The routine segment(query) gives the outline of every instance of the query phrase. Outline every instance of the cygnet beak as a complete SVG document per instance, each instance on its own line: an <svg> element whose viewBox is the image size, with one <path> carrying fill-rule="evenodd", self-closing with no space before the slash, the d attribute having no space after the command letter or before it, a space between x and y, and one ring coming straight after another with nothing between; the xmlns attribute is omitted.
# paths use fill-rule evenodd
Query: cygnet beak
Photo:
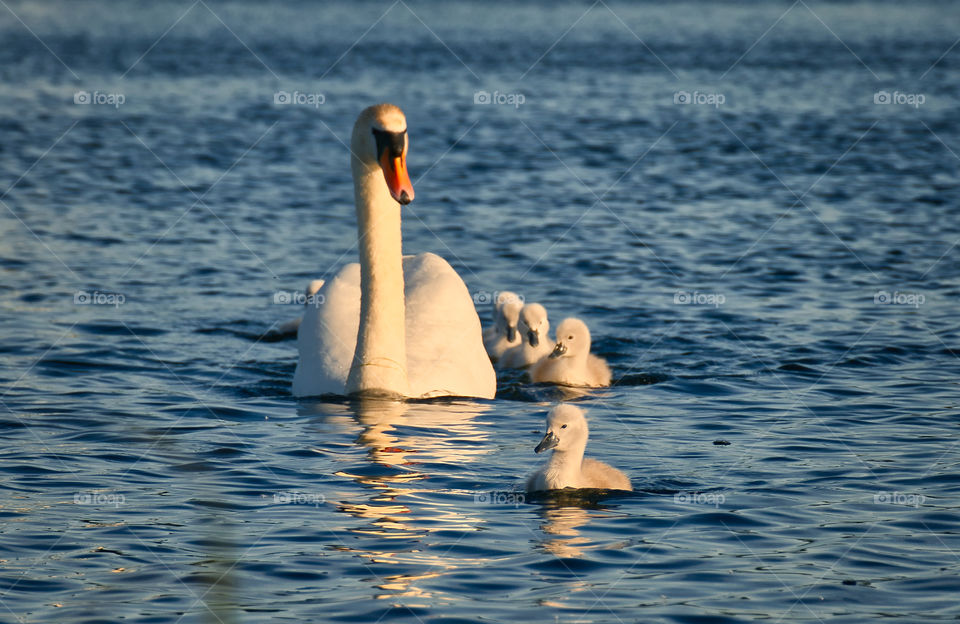
<svg viewBox="0 0 960 624"><path fill-rule="evenodd" d="M539 337L538 332L534 330L530 330L527 334L528 339L530 346L535 347L539 346Z"/></svg>
<svg viewBox="0 0 960 624"><path fill-rule="evenodd" d="M558 341L554 349L549 357L552 358L557 358L563 356L567 351L567 347L563 343Z"/></svg>
<svg viewBox="0 0 960 624"><path fill-rule="evenodd" d="M508 325L507 328L507 337L509 342L514 342L516 338L517 334L517 327Z"/></svg>
<svg viewBox="0 0 960 624"><path fill-rule="evenodd" d="M559 439L552 431L548 431L544 437L534 450L537 454L555 447L559 444Z"/></svg>

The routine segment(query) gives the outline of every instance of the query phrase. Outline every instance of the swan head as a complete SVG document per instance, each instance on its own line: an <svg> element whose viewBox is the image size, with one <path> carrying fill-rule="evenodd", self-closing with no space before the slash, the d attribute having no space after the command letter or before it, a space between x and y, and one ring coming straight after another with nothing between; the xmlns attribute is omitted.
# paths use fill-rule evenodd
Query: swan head
<svg viewBox="0 0 960 624"><path fill-rule="evenodd" d="M546 309L540 304L536 303L532 303L524 306L520 314L520 331L531 347L538 347L541 337L546 337L549 330L549 324Z"/></svg>
<svg viewBox="0 0 960 624"><path fill-rule="evenodd" d="M574 357L582 353L590 353L591 339L588 327L582 320L575 318L567 318L561 322L556 331L556 347L549 357L553 358L566 357Z"/></svg>
<svg viewBox="0 0 960 624"><path fill-rule="evenodd" d="M524 306L523 302L517 297L515 297L504 302L500 309L499 315L502 320L503 328L506 333L508 341L512 343L516 339L521 312Z"/></svg>
<svg viewBox="0 0 960 624"><path fill-rule="evenodd" d="M385 103L366 108L360 114L354 126L351 142L352 159L355 166L368 173L381 171L390 194L394 200L403 205L410 203L414 197L414 192L406 166L406 156L409 144L406 120L402 110L394 105Z"/></svg>
<svg viewBox="0 0 960 624"><path fill-rule="evenodd" d="M548 413L546 421L546 432L544 437L534 450L538 453L552 449L559 452L585 448L589 433L586 419L582 410L574 405L562 404L555 407Z"/></svg>

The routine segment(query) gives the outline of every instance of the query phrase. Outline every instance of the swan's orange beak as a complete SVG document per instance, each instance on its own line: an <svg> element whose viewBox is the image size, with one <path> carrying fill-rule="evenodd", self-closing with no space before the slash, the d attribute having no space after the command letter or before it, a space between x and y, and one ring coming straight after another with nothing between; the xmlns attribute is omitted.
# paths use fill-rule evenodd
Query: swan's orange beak
<svg viewBox="0 0 960 624"><path fill-rule="evenodd" d="M380 164L383 171L388 188L393 198L402 205L408 204L414 200L414 190L406 168L405 160L406 148L397 156L389 149L384 149L380 158Z"/></svg>

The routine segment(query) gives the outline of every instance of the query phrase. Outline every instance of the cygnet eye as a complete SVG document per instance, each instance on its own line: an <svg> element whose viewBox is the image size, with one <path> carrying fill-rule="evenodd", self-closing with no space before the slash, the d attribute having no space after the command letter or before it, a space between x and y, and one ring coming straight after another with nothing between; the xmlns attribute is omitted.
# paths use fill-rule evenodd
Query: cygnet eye
<svg viewBox="0 0 960 624"><path fill-rule="evenodd" d="M569 340L573 340L574 338L574 336L573 335L569 335L567 339Z"/></svg>
<svg viewBox="0 0 960 624"><path fill-rule="evenodd" d="M565 424L564 423L561 427L561 429L564 429L568 426Z"/></svg>

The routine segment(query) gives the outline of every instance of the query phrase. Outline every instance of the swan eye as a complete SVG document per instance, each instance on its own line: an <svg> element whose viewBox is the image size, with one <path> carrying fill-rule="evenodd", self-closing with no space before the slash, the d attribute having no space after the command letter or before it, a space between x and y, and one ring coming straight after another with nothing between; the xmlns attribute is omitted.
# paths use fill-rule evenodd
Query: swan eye
<svg viewBox="0 0 960 624"><path fill-rule="evenodd" d="M398 158L402 156L405 148L406 138L406 130L399 132L392 132L373 128L372 132L375 138L378 159L387 150L389 150L391 158Z"/></svg>

